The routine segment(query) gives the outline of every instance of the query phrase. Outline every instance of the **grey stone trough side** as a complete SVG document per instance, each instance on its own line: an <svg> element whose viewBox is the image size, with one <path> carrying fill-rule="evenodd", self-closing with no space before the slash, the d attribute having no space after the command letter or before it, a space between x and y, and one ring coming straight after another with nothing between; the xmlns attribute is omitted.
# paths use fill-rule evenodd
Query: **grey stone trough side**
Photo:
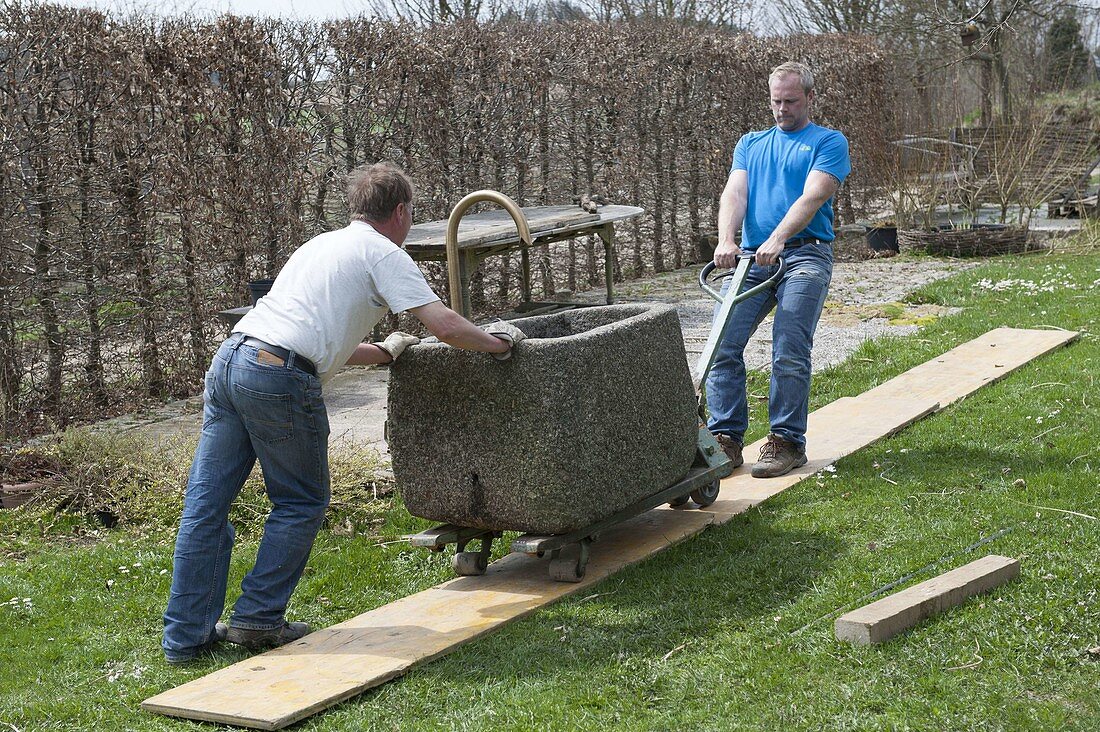
<svg viewBox="0 0 1100 732"><path fill-rule="evenodd" d="M389 386L388 436L394 474L405 505L412 514L437 521L473 527L541 533L565 533L600 520L684 477L694 458L698 420L678 317L672 306L639 304L587 308L512 321L528 335L507 361L430 342L407 349L391 370Z"/></svg>

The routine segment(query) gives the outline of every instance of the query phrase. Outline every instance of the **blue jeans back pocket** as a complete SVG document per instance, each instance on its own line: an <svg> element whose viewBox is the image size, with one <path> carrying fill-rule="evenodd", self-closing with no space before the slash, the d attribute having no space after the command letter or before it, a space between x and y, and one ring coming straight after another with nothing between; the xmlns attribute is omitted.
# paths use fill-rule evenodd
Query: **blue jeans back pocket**
<svg viewBox="0 0 1100 732"><path fill-rule="evenodd" d="M236 404L238 413L245 423L249 433L267 443L273 443L288 440L293 436L293 429L291 395L286 393L274 394L256 391L237 383L233 385L236 395Z"/></svg>

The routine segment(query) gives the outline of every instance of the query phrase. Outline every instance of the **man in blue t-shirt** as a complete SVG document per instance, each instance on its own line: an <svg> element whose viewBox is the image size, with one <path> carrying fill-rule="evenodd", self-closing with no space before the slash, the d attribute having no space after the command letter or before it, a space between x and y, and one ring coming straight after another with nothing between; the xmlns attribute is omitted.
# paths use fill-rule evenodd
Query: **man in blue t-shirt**
<svg viewBox="0 0 1100 732"><path fill-rule="evenodd" d="M744 135L736 145L731 172L720 200L718 220L719 242L713 258L718 268L734 268L738 254L756 253L744 289L750 288L774 275L780 255L788 266L775 290L766 290L737 306L706 383L709 428L736 466L743 463L742 450L748 419L744 349L748 339L768 313L775 308L769 414L771 432L751 473L755 477L778 477L806 463L805 434L807 425L813 337L831 281L834 240L832 198L850 171L847 139L839 132L810 122L815 83L809 67L791 61L775 68L769 78L770 105L777 126ZM739 229L742 237L739 245L735 237Z"/></svg>

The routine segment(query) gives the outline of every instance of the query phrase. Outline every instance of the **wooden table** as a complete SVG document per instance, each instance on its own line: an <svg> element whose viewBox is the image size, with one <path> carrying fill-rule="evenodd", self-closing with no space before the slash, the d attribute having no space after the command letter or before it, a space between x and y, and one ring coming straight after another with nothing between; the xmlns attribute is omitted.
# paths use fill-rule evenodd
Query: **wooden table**
<svg viewBox="0 0 1100 732"><path fill-rule="evenodd" d="M462 315L470 317L469 278L479 262L488 257L517 250L521 251L522 289L523 300L517 310L529 311L551 303L536 303L531 301L531 281L529 248L521 242L513 220L503 208L464 216L458 229L462 294ZM594 213L587 212L577 206L539 206L522 208L530 229L534 246L572 239L591 234L598 235L604 244L606 300L607 304L613 303L613 261L612 248L615 223L635 218L645 213L643 208L619 205L603 205ZM415 261L447 261L445 239L447 219L413 225L403 246ZM231 328L251 307L245 306L219 312L217 316Z"/></svg>
<svg viewBox="0 0 1100 732"><path fill-rule="evenodd" d="M463 316L470 317L469 277L480 261L491 256L521 250L522 302L518 309L522 311L536 308L544 303L532 303L529 247L521 242L511 215L501 209L463 216L458 229ZM591 234L598 235L604 244L606 301L610 305L613 301L613 261L612 248L615 223L643 215L644 209L632 206L607 205L590 214L577 206L539 206L522 208L531 232L533 246L572 239ZM447 261L445 238L447 220L438 220L413 226L404 244L405 249L415 261Z"/></svg>

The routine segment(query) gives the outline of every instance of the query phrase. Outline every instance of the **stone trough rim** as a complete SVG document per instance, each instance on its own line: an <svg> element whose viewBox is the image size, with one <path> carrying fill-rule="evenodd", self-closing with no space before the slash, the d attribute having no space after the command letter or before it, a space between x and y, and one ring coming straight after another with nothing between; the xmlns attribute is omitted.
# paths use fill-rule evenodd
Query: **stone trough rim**
<svg viewBox="0 0 1100 732"><path fill-rule="evenodd" d="M612 321L599 326L568 335L545 337L527 335L518 347L522 349L528 347L537 347L541 345L571 340L580 341L598 338L613 329L618 330L628 326L624 325L640 319L655 317L667 311L676 311L675 306L667 303L619 303L615 304L571 309L562 312L534 315L511 319L504 321L513 324L528 320L563 317L581 312L616 310L624 311L631 310L637 311L630 316ZM409 351L426 347L451 347L432 337L423 339L419 344L409 347Z"/></svg>

